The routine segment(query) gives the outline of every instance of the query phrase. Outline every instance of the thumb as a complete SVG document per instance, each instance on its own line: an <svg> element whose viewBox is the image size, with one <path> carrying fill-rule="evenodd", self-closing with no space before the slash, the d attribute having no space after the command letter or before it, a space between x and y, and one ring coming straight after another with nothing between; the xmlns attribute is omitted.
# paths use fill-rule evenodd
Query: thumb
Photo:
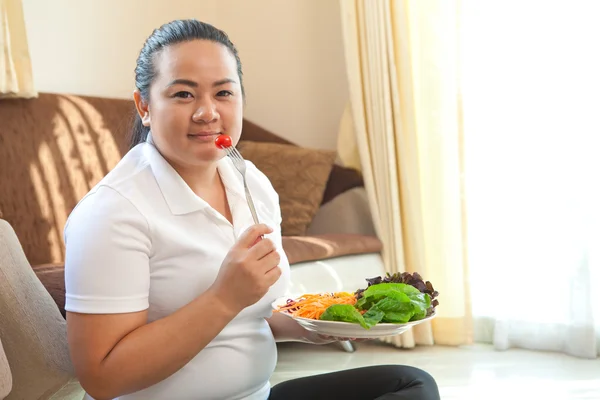
<svg viewBox="0 0 600 400"><path fill-rule="evenodd" d="M236 246L239 246L243 248L250 248L255 244L265 235L273 232L273 229L264 224L257 224L250 227L245 231L240 236L237 242Z"/></svg>

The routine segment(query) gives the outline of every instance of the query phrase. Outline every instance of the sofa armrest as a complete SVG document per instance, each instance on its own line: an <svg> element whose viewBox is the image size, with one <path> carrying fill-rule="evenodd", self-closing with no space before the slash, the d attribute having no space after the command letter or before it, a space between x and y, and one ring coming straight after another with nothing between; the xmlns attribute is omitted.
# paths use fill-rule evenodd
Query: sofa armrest
<svg viewBox="0 0 600 400"><path fill-rule="evenodd" d="M369 236L376 236L367 196L364 187L357 187L346 191L320 207L308 228L306 235L317 235L337 233L355 234Z"/></svg>
<svg viewBox="0 0 600 400"><path fill-rule="evenodd" d="M323 234L325 235L305 236L285 236L282 238L283 248L291 265L304 262L322 260L352 255L375 253L380 253L382 249L382 244L380 240L373 236L369 236L354 234Z"/></svg>
<svg viewBox="0 0 600 400"><path fill-rule="evenodd" d="M61 399L70 399L63 389L75 377L69 354L67 339L66 322L59 312L55 303L28 263L19 241L12 227L5 221L0 219L0 316L0 335L5 354L10 366L12 380L11 399L45 399L61 391ZM79 399L83 396L83 390L75 385L68 386Z"/></svg>

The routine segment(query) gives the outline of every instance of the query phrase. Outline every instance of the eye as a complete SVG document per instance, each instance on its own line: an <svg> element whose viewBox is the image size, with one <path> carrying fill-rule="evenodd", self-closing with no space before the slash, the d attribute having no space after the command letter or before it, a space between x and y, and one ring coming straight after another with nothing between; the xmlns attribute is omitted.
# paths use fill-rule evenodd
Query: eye
<svg viewBox="0 0 600 400"><path fill-rule="evenodd" d="M192 98L193 96L190 92L186 91L180 91L176 93L175 93L173 97L184 98L182 99Z"/></svg>
<svg viewBox="0 0 600 400"><path fill-rule="evenodd" d="M225 97L232 96L233 94L233 92L225 90L224 90L217 92L217 96L221 97Z"/></svg>

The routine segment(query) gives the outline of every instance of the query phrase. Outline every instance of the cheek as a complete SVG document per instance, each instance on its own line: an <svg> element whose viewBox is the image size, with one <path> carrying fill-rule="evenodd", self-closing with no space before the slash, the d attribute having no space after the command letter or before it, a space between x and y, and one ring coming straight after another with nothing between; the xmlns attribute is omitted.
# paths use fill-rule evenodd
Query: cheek
<svg viewBox="0 0 600 400"><path fill-rule="evenodd" d="M224 108L221 113L221 117L229 135L235 140L240 136L241 132L243 117L243 107L241 103L239 104L231 104Z"/></svg>
<svg viewBox="0 0 600 400"><path fill-rule="evenodd" d="M173 128L186 125L191 114L187 107L182 107L181 105L177 105L166 103L158 104L154 109L151 109L151 116L152 122L156 125L155 128L162 129L168 127Z"/></svg>

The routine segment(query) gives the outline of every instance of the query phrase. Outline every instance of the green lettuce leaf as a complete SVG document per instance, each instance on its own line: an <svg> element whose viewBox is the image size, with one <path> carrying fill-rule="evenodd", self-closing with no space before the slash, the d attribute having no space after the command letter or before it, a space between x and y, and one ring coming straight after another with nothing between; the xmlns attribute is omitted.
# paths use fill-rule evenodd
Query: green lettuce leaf
<svg viewBox="0 0 600 400"><path fill-rule="evenodd" d="M378 312L383 312L384 315L380 322L401 323L405 323L412 320L418 320L424 318L431 303L431 299L429 295L421 292L411 285L400 283L382 283L369 286L363 293L363 297L357 302L356 307L363 310L373 311L374 315Z"/></svg>
<svg viewBox="0 0 600 400"><path fill-rule="evenodd" d="M381 300L374 304L368 312L375 310L385 313L381 321L381 322L394 323L405 323L409 321L415 313L415 306L410 302L404 302L388 297Z"/></svg>
<svg viewBox="0 0 600 400"><path fill-rule="evenodd" d="M377 320L378 314L373 313L366 318L352 305L348 304L336 304L328 307L320 318L321 320L336 321L358 323L365 329L369 329L376 324L377 324L383 315L382 313Z"/></svg>
<svg viewBox="0 0 600 400"><path fill-rule="evenodd" d="M372 285L363 292L363 296L357 303L357 308L364 310L370 309L373 304L384 298L392 298L402 302L411 302L409 295L415 296L421 294L419 290L410 285L399 283L382 283L380 284Z"/></svg>
<svg viewBox="0 0 600 400"><path fill-rule="evenodd" d="M372 308L364 314L362 315L364 319L366 324L370 327L371 327L382 321L382 320L385 315L385 313L381 310L374 308Z"/></svg>
<svg viewBox="0 0 600 400"><path fill-rule="evenodd" d="M422 319L426 317L427 311L431 305L431 297L426 293L418 293L420 294L409 295L410 300L414 307L414 314L409 321L414 321Z"/></svg>

